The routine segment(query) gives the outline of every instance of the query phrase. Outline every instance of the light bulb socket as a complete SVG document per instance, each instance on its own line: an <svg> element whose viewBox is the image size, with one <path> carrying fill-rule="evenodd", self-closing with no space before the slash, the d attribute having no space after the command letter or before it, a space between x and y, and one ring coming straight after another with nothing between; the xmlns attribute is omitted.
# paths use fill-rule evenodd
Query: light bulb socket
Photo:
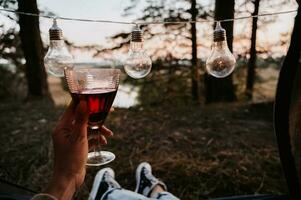
<svg viewBox="0 0 301 200"><path fill-rule="evenodd" d="M142 31L139 27L138 25L132 30L131 35L131 42L142 42Z"/></svg>
<svg viewBox="0 0 301 200"><path fill-rule="evenodd" d="M222 27L220 23L221 22L217 22L216 27L213 34L213 38L214 42L218 42L225 41L226 39L226 30L223 28Z"/></svg>
<svg viewBox="0 0 301 200"><path fill-rule="evenodd" d="M63 36L62 29L59 28L57 24L56 19L53 20L53 24L52 26L49 30L49 39L52 40L63 40Z"/></svg>

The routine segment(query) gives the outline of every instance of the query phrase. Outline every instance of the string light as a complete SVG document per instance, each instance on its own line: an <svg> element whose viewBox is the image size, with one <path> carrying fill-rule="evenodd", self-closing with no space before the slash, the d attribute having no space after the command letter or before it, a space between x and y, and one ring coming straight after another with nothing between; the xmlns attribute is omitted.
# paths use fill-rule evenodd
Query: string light
<svg viewBox="0 0 301 200"><path fill-rule="evenodd" d="M27 12L23 12L11 9L4 8L0 8L0 11L15 13L15 14L31 16L44 18L53 19L57 19L69 21L93 22L96 23L108 23L117 24L134 25L138 24L142 25L157 24L179 24L200 23L215 23L219 21L222 22L226 22L240 20L251 18L256 18L266 16L279 15L292 13L296 13L298 11L296 10L289 10L276 12L268 13L264 13L256 15L244 16L242 17L232 18L220 20L200 20L192 21L194 20L178 21L152 21L148 22L142 21L136 22L118 21L112 20L92 19L77 18L63 17L50 15L31 13Z"/></svg>
<svg viewBox="0 0 301 200"><path fill-rule="evenodd" d="M231 52L230 51L227 44L226 38L226 30L222 28L220 22L216 22L216 27L213 34L213 38L214 42L211 54L210 55L206 62L206 69L209 74L217 78L223 78L231 74L233 71L235 67L236 62L235 58Z"/></svg>
<svg viewBox="0 0 301 200"><path fill-rule="evenodd" d="M208 73L218 78L222 78L227 76L233 72L236 61L232 53L229 51L226 40L226 31L220 26L220 22L228 22L252 18L256 18L264 16L268 16L285 14L298 12L295 10L291 10L269 13L265 13L228 19L218 20L195 20L173 21L143 21L135 22L119 21L95 19L71 18L25 12L4 8L0 8L0 11L16 13L15 14L53 19L53 27L49 30L50 38L50 46L45 58L45 65L48 72L53 75L59 77L63 76L63 72L66 67L72 67L73 60L72 57L65 46L62 36L62 31L57 26L56 19L72 21L118 24L135 25L135 27L131 34L131 41L129 55L125 62L124 67L127 74L133 78L143 78L150 72L152 63L150 57L148 56L143 48L142 33L138 25L165 24L180 24L203 23L217 23L216 27L214 31L214 43L212 52L206 63L206 68Z"/></svg>
<svg viewBox="0 0 301 200"><path fill-rule="evenodd" d="M143 43L142 32L138 25L136 25L131 33L131 37L130 48L128 56L126 60L125 59L124 68L126 73L131 77L136 79L143 78L149 74L151 70L152 64L151 58L149 57L143 47Z"/></svg>
<svg viewBox="0 0 301 200"><path fill-rule="evenodd" d="M56 19L53 19L53 24L51 28L49 30L49 35L50 43L48 51L45 56L44 58L44 62L46 70L49 74L58 77L64 77L64 69L73 67L73 58L66 47L63 38L62 30L58 27Z"/></svg>

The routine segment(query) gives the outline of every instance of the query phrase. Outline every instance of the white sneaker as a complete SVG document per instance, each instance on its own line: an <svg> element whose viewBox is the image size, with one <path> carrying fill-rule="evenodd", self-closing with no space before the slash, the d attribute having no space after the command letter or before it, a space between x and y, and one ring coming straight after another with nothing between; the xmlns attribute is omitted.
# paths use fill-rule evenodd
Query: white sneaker
<svg viewBox="0 0 301 200"><path fill-rule="evenodd" d="M166 192L167 190L167 188L165 184L157 179L152 173L152 170L150 164L146 162L140 163L136 170L136 187L135 192L143 195L147 197L149 197L154 187L159 184L159 185L163 187Z"/></svg>
<svg viewBox="0 0 301 200"><path fill-rule="evenodd" d="M115 178L115 174L113 170L110 168L105 168L100 170L99 170L94 179L92 189L89 195L89 200L101 199L104 194L108 191L115 188L121 188L117 181L113 178Z"/></svg>

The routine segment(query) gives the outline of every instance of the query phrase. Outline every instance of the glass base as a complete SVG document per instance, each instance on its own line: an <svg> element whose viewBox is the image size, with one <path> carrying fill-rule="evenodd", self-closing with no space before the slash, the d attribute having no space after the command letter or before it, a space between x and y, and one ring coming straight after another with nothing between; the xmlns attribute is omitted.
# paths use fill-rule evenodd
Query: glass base
<svg viewBox="0 0 301 200"><path fill-rule="evenodd" d="M115 159L115 154L111 153L113 152L105 151L93 151L88 153L88 157L86 165L89 166L99 166L104 165L109 163Z"/></svg>

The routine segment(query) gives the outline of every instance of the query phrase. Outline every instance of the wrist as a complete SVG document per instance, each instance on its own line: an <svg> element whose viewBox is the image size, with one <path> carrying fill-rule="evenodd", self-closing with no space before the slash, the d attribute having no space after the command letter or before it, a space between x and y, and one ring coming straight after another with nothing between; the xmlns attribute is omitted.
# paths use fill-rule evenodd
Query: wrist
<svg viewBox="0 0 301 200"><path fill-rule="evenodd" d="M73 196L73 195L76 191L77 187L76 182L71 176L71 178L63 176L58 175L54 175L45 191L43 192L53 196L59 200L71 200Z"/></svg>

